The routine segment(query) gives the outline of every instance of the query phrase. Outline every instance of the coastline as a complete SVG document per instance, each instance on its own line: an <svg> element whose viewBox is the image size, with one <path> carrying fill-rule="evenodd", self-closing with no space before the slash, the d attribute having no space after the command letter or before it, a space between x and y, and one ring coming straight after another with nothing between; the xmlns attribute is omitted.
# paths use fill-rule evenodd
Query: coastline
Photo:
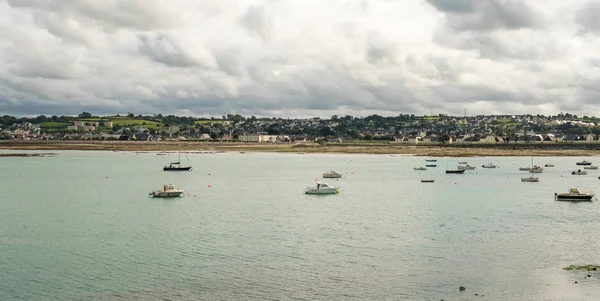
<svg viewBox="0 0 600 301"><path fill-rule="evenodd" d="M375 154L408 155L436 157L473 157L496 156L595 156L600 155L600 145L590 144L549 144L509 145L505 144L489 145L405 145L382 143L332 143L325 145L321 145L314 143L285 143L279 144L224 142L181 141L181 143L173 141L26 141L5 140L0 142L0 149L13 150L59 150L124 151L152 152L173 151L200 151L223 152L259 152L292 153L352 154Z"/></svg>

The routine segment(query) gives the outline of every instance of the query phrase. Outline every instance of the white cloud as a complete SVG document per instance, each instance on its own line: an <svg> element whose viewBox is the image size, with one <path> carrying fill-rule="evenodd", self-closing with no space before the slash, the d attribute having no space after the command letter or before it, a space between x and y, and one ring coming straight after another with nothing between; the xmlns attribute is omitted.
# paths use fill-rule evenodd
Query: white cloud
<svg viewBox="0 0 600 301"><path fill-rule="evenodd" d="M600 64L596 52L600 45L599 26L594 13L600 8L599 1L583 0L488 0L430 0L400 1L378 0L349 1L345 0L211 0L103 1L81 0L0 0L0 109L9 114L76 114L84 110L99 114L132 112L169 114L179 112L195 115L220 115L224 112L263 116L279 114L290 116L317 116L412 113L421 114L431 111L460 115L466 107L471 114L498 113L554 113L569 111L591 115L600 108L596 101L599 92Z"/></svg>

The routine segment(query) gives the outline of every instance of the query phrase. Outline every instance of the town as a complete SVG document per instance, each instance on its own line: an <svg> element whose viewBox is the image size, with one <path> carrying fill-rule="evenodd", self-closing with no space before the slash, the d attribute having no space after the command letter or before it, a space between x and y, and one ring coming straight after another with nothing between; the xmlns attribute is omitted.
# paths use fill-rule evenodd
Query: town
<svg viewBox="0 0 600 301"><path fill-rule="evenodd" d="M315 117L302 119L245 117L238 114L229 114L219 117L202 118L154 115L150 116L136 115L132 114L98 117L86 111L76 116L49 116L42 115L32 118L25 117L21 118L7 115L0 117L0 140L123 140L150 141L186 140L201 141L220 141L248 143L285 143L298 142L337 143L355 141L374 141L403 144L488 144L511 143L599 143L600 118L562 113L554 116L534 115L450 116L443 114L432 116L416 116L412 114L402 114L386 117L374 114L366 117L340 116L335 115L328 119Z"/></svg>

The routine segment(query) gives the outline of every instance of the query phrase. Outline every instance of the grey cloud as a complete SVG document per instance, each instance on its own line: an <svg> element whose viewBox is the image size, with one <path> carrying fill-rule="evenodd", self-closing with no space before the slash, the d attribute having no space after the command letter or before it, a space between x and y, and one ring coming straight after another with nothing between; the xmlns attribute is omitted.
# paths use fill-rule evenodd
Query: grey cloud
<svg viewBox="0 0 600 301"><path fill-rule="evenodd" d="M241 16L239 22L242 27L248 31L252 33L256 34L262 38L263 40L268 41L271 39L273 27L273 20L271 16L267 11L266 6L262 5L250 5L244 15Z"/></svg>
<svg viewBox="0 0 600 301"><path fill-rule="evenodd" d="M115 1L103 1L83 0L73 1L51 0L6 0L9 5L16 8L31 10L37 15L57 14L66 20L71 19L84 23L99 25L104 29L109 31L113 31L119 28L130 28L142 30L150 30L174 27L177 22L175 17L168 9L159 7L158 2L141 0Z"/></svg>
<svg viewBox="0 0 600 301"><path fill-rule="evenodd" d="M533 9L522 0L427 0L432 6L446 14L446 21L448 26L458 31L487 31L507 29L536 28L542 26L543 22L540 14Z"/></svg>
<svg viewBox="0 0 600 301"><path fill-rule="evenodd" d="M590 31L596 33L600 32L600 1L591 0L581 7L575 14L575 22L583 27L583 31Z"/></svg>
<svg viewBox="0 0 600 301"><path fill-rule="evenodd" d="M211 53L207 50L200 48L192 49L186 46L185 42L179 41L176 37L163 34L143 34L139 36L140 43L139 50L140 54L144 55L157 62L170 66L178 67L199 66L207 68L218 68L217 64Z"/></svg>

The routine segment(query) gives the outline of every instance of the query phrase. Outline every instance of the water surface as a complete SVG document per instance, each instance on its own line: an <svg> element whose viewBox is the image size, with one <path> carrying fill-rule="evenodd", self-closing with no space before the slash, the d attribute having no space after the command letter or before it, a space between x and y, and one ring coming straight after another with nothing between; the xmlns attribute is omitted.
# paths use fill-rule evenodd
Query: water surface
<svg viewBox="0 0 600 301"><path fill-rule="evenodd" d="M190 172L163 172L161 167L176 156L159 156L153 153L57 151L57 157L1 158L0 221L0 295L6 300L440 300L597 300L600 293L599 274L561 270L570 264L600 264L600 224L598 203L570 203L553 201L554 192L567 192L571 186L598 193L600 171L589 171L587 176L569 175L584 158L564 157L535 158L535 164L555 163L556 167L546 168L538 183L521 183L519 167L531 165L531 157L466 158L477 170L461 175L445 175L445 168L455 168L460 158L438 158L439 167L417 172L412 168L425 165L424 157L377 155L325 155L234 153L187 155L194 169ZM169 182L186 190L187 196L175 199L151 199L147 193ZM342 187L339 195L315 196L301 193L317 179ZM333 169L346 175L340 180L320 178L322 173ZM499 165L497 169L481 169L481 165L491 161ZM434 179L436 183L420 183L421 179ZM459 293L460 284L468 289Z"/></svg>

